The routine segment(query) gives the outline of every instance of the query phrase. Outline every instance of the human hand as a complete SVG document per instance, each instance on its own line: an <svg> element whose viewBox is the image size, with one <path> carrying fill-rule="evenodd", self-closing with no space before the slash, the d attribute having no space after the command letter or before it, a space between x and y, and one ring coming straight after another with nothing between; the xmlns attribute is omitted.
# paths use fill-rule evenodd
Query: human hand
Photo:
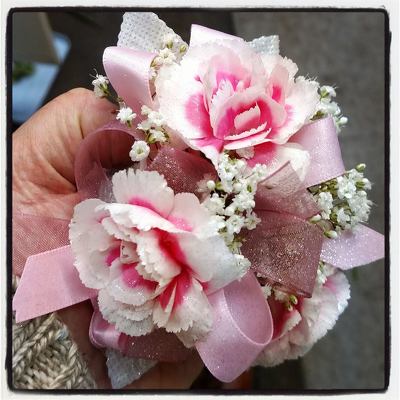
<svg viewBox="0 0 400 400"><path fill-rule="evenodd" d="M85 89L74 89L58 97L43 107L36 113L12 135L13 168L12 175L13 207L29 214L59 218L69 220L72 216L74 207L80 200L76 188L74 174L74 161L77 150L81 142L88 134L116 118L111 112L116 108L106 100L96 98L93 93ZM91 303L87 301L57 312L69 328L72 337L77 344L99 388L109 388L110 384L107 374L104 352L94 347L89 340L88 332L92 311ZM159 363L126 389L183 389L189 387L202 369L202 363L197 353L182 363ZM113 147L110 151L111 157L116 160L127 156L126 152L122 153L120 143L112 143Z"/></svg>

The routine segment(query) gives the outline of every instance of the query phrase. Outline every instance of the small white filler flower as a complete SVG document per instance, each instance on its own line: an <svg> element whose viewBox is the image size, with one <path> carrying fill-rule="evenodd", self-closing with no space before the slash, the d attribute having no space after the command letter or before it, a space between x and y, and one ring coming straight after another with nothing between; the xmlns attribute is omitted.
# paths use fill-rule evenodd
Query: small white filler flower
<svg viewBox="0 0 400 400"><path fill-rule="evenodd" d="M135 141L135 143L133 144L129 154L130 158L135 162L139 162L146 159L148 156L150 152L150 148L146 142L144 141Z"/></svg>
<svg viewBox="0 0 400 400"><path fill-rule="evenodd" d="M101 98L106 96L107 95L108 85L109 81L107 77L99 74L96 74L95 78L92 82L94 92L95 96Z"/></svg>
<svg viewBox="0 0 400 400"><path fill-rule="evenodd" d="M136 115L130 107L121 107L116 117L117 121L118 120L123 124L125 124L130 127L132 126L132 122L135 117L136 119Z"/></svg>

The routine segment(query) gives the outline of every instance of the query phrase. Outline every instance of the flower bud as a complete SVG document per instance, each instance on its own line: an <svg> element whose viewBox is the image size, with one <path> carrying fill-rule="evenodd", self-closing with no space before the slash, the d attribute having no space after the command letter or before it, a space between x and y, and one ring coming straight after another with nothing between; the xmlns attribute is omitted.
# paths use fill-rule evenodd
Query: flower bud
<svg viewBox="0 0 400 400"><path fill-rule="evenodd" d="M208 189L211 191L213 191L214 190L216 186L214 181L212 180L208 180L206 184Z"/></svg>
<svg viewBox="0 0 400 400"><path fill-rule="evenodd" d="M309 221L312 223L316 223L320 221L322 217L321 216L320 214L316 214L318 215L313 215L315 216L311 217Z"/></svg>
<svg viewBox="0 0 400 400"><path fill-rule="evenodd" d="M329 231L325 231L324 234L327 238L334 239L335 239L339 236L338 235L336 231L331 230Z"/></svg>
<svg viewBox="0 0 400 400"><path fill-rule="evenodd" d="M359 172L363 172L365 170L366 166L366 165L367 164L361 163L356 166L356 170Z"/></svg>

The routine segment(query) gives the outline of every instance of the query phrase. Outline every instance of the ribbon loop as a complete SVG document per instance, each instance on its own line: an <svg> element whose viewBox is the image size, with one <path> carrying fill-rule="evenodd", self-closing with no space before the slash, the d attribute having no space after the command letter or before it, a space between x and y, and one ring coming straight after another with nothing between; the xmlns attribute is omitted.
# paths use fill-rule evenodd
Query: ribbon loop
<svg viewBox="0 0 400 400"><path fill-rule="evenodd" d="M89 198L100 198L105 201L110 201L110 173L119 169L125 168L131 165L132 161L129 157L129 151L135 139L139 140L144 137L136 129L131 129L117 122L112 122L90 134L84 139L79 148L75 158L75 162L74 166L76 186L82 200Z"/></svg>
<svg viewBox="0 0 400 400"><path fill-rule="evenodd" d="M214 318L212 330L203 341L197 342L196 347L203 361L212 374L218 379L224 382L230 382L250 367L255 359L272 338L273 332L273 323L271 313L257 280L252 272L248 272L240 281L236 281L208 297L213 310Z"/></svg>
<svg viewBox="0 0 400 400"><path fill-rule="evenodd" d="M307 188L344 174L345 170L341 154L340 147L336 130L332 117L326 117L306 125L290 139L290 141L301 145L304 149L308 151L310 155L310 167L303 183L303 187Z"/></svg>
<svg viewBox="0 0 400 400"><path fill-rule="evenodd" d="M208 43L213 42L220 40L225 40L227 39L232 40L243 41L243 39L233 35L228 34L198 25L192 24L191 28L190 43L189 47L193 46L197 46Z"/></svg>
<svg viewBox="0 0 400 400"><path fill-rule="evenodd" d="M152 107L153 103L149 82L150 78L150 65L156 54L152 53L135 50L125 47L119 47L113 46L105 49L103 56L103 63L106 74L119 96L125 100L123 101L135 111L139 117L141 114L141 107L144 105Z"/></svg>
<svg viewBox="0 0 400 400"><path fill-rule="evenodd" d="M253 271L270 284L282 290L302 296L311 297L315 281L320 255L323 238L323 233L321 229L309 223L307 219L318 213L319 209L312 196L304 187L297 174L288 163L259 185L257 191L255 212L262 220L255 230L247 231L243 237L242 253L251 261Z"/></svg>
<svg viewBox="0 0 400 400"><path fill-rule="evenodd" d="M256 197L256 211L272 211L280 213L285 213L297 216L301 218L306 219L316 214L320 211L316 203L309 192L305 189L296 172L288 162L280 169L270 176L258 186Z"/></svg>

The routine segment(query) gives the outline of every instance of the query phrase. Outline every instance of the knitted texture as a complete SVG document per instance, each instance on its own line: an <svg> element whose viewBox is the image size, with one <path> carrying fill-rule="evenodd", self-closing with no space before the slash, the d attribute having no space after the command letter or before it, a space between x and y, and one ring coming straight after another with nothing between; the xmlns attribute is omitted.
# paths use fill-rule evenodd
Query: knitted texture
<svg viewBox="0 0 400 400"><path fill-rule="evenodd" d="M92 389L96 387L94 382L89 373L86 365L80 354L76 345L71 339L67 327L57 318L56 313L52 313L23 323L16 323L14 314L13 316L12 339L12 368L13 388L18 389ZM13 292L15 292L19 278L13 275Z"/></svg>

